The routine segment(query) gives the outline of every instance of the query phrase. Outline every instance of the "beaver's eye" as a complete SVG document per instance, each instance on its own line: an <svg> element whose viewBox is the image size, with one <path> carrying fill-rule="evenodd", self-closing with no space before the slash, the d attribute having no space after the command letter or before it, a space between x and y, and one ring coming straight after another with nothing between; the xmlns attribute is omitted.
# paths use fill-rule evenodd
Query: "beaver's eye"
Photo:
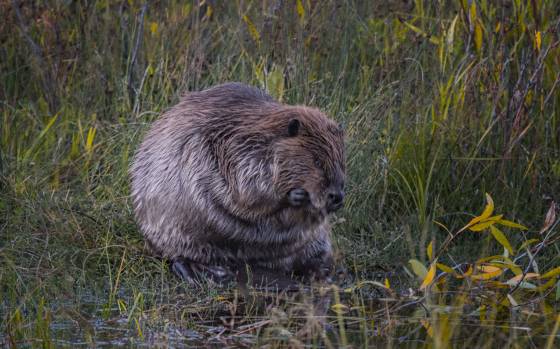
<svg viewBox="0 0 560 349"><path fill-rule="evenodd" d="M320 169L322 165L322 164L320 160L317 158L315 158L314 161L315 166L319 167Z"/></svg>

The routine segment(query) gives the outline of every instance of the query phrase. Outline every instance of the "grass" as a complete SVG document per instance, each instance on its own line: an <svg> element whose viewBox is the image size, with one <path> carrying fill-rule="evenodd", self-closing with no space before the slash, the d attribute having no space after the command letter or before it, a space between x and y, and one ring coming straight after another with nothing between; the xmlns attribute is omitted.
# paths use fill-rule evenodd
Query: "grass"
<svg viewBox="0 0 560 349"><path fill-rule="evenodd" d="M558 343L558 276L528 279L516 289L506 283L518 270L505 265L503 247L489 233L459 232L482 208L486 191L492 195L498 212L530 229L521 231L503 229L516 254L507 254L525 279L531 273L543 275L560 264L557 221L553 201L559 202L560 184L560 37L560 13L554 0L495 2L481 0L444 2L420 1L232 1L168 2L114 1L80 2L39 1L32 4L0 0L0 29L0 346L46 347L84 345L215 345L285 347L393 346L462 347L552 347ZM345 210L336 217L334 236L340 263L352 274L336 285L288 294L207 285L193 290L180 283L162 262L146 254L130 208L127 172L130 159L149 123L186 92L226 81L240 81L262 87L286 103L315 105L344 124L347 136L348 193ZM500 275L480 283L467 274L469 265L482 276L500 264ZM432 281L427 276L437 262L451 267L454 272L439 269ZM431 241L434 252L445 246L439 255L425 253ZM407 261L418 260L416 271ZM431 286L418 289L426 279Z"/></svg>

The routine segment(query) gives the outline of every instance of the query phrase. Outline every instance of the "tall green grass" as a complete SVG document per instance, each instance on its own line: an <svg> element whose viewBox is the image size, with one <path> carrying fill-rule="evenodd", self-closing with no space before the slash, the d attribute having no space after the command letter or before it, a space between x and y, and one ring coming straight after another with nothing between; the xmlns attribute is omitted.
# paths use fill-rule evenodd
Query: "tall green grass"
<svg viewBox="0 0 560 349"><path fill-rule="evenodd" d="M554 0L516 1L306 1L104 1L88 2L38 1L34 2L0 1L4 20L0 24L0 274L2 326L10 333L0 343L53 343L47 322L55 318L78 322L84 342L95 341L96 333L87 320L98 310L101 317L125 316L134 336L141 336L142 322L166 329L170 321L183 325L212 315L214 308L188 308L180 315L165 302L175 302L176 282L162 263L144 254L142 240L133 221L128 194L127 168L136 145L151 121L180 98L182 93L227 81L241 81L264 88L285 103L315 105L345 125L347 140L348 188L346 207L334 224L339 261L359 278L376 278L379 272L398 270L410 258L426 259L424 250L431 240L443 241L450 231L458 231L482 205L485 192L490 192L502 212L531 229L509 238L518 243L537 236L551 200L560 201L560 119L559 106L560 8ZM471 262L481 256L500 251L480 235L461 235L443 258ZM273 312L268 333L273 344L286 343L281 331L300 323ZM543 271L560 262L557 243L553 241L538 259ZM353 341L352 335L340 331L335 339L318 336L320 343ZM397 333L388 326L379 336L391 343ZM373 310L364 304L357 311L369 316ZM307 329L315 334L320 325L308 322ZM370 324L359 322L365 339ZM394 276L400 280L403 288L410 283L405 277ZM338 329L349 319L337 317ZM499 341L483 330L485 339ZM103 303L92 307L90 297Z"/></svg>

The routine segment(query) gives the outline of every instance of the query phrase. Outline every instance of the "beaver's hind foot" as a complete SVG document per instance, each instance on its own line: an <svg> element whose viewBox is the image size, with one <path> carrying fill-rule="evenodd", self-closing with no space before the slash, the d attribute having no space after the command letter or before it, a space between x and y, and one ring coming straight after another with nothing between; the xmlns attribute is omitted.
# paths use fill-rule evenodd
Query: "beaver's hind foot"
<svg viewBox="0 0 560 349"><path fill-rule="evenodd" d="M234 273L230 270L222 266L213 265L212 266L194 262L184 258L179 258L171 261L171 270L180 278L187 283L199 285L202 280L209 280L218 284L226 284L235 279Z"/></svg>

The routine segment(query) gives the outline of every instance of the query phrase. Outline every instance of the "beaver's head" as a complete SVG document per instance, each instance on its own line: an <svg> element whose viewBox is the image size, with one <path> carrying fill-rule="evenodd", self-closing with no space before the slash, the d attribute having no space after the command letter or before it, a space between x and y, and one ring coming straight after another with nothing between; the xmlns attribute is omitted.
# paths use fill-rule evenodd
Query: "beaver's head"
<svg viewBox="0 0 560 349"><path fill-rule="evenodd" d="M343 131L340 126L316 109L301 107L288 107L280 113L274 116L277 126L282 132L282 136L277 138L272 147L273 165L273 177L274 189L277 195L284 198L286 203L295 208L322 215L326 215L339 209L343 206L344 194L345 168Z"/></svg>

